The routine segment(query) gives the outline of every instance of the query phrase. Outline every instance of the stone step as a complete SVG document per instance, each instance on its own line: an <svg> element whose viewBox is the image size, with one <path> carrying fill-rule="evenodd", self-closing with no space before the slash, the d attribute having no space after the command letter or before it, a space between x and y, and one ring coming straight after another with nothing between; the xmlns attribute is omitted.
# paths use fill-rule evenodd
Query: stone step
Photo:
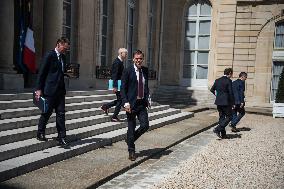
<svg viewBox="0 0 284 189"><path fill-rule="evenodd" d="M38 127L39 126L36 125L32 126L4 131L0 132L0 145L6 144L18 141L24 140L35 137ZM107 116L103 115L94 115L96 116L92 116L79 118L68 120L65 121L67 131L70 130L92 125L108 122L111 119ZM180 111L181 110L168 109L160 111L160 107L156 107L158 108L152 108L149 112L155 113L155 110L159 112L155 114L153 115L159 115L164 113L165 116L175 112ZM54 133L58 132L57 131L55 122L51 123L48 123L46 127L46 132L45 130L46 135ZM121 114L118 118L124 119L126 116L126 114Z"/></svg>
<svg viewBox="0 0 284 189"><path fill-rule="evenodd" d="M38 123L38 122L40 115L35 115L37 116L20 117L16 118L12 118L8 119L0 120L0 131L2 131L20 128L26 127L39 124ZM74 119L82 117L86 117L98 115L103 113L102 112L101 108L88 108L90 109L75 110L71 111L67 111L65 115L65 119L68 120ZM54 113L50 116L49 123L55 122L56 118L56 114ZM170 107L168 105L164 105L162 106L157 106L160 107L162 111L162 109L166 109ZM113 113L114 109L115 108L112 108L108 110L110 114ZM158 108L154 106L153 108Z"/></svg>
<svg viewBox="0 0 284 189"><path fill-rule="evenodd" d="M32 138L7 144L1 145L0 148L0 161L1 161L19 156L36 151L43 150L47 148L52 147L57 145L57 141L55 139L58 135L55 133L45 136L49 139L53 139L46 142L42 142ZM124 122L106 122L79 128L74 129L67 132L68 136L67 141L74 141L95 135L96 135L114 130L121 128L127 127L127 122L125 118ZM169 109L167 110L162 110L150 113L149 114L149 121L156 119L169 116L180 113L182 111L175 109Z"/></svg>
<svg viewBox="0 0 284 189"><path fill-rule="evenodd" d="M114 94L106 94L102 95L98 95L80 96L67 96L65 100L65 102L66 104L83 102L87 102L105 100L112 100L116 98L116 95ZM31 95L29 99L19 100L12 100L0 101L0 110L8 109L21 108L25 108L34 106L32 97Z"/></svg>
<svg viewBox="0 0 284 189"><path fill-rule="evenodd" d="M30 90L30 92L19 93L15 92L7 92L3 91L3 93L0 93L0 101L20 100L25 100L30 99L32 98L32 94L33 90ZM92 90L88 91L67 91L66 97L67 96L82 96L95 95L99 95L112 94L114 93L110 90Z"/></svg>
<svg viewBox="0 0 284 189"><path fill-rule="evenodd" d="M0 119L5 119L21 117L33 116L38 115L41 113L39 109L37 107L33 106L34 107L20 108L10 109L0 110ZM83 102L66 104L65 108L67 112L68 111L79 110L85 109L96 108L100 107L103 103L107 103L113 100L101 100L99 101Z"/></svg>
<svg viewBox="0 0 284 189"><path fill-rule="evenodd" d="M116 130L82 139L83 140L78 140L71 143L69 148L64 148L57 146L49 148L44 150L31 153L10 159L0 162L0 182L11 178L45 166L66 159L86 152L92 150L108 145L110 145L114 142L116 142L125 138L127 128L123 128ZM177 114L160 118L150 121L150 129L154 129L171 123L177 122L182 120L193 116L193 114L188 112L182 112ZM113 123L114 125L121 123Z"/></svg>

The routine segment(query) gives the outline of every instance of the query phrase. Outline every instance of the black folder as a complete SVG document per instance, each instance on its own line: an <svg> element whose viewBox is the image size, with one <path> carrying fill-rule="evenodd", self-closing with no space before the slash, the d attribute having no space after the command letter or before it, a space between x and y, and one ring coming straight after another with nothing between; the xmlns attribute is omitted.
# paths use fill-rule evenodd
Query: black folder
<svg viewBox="0 0 284 189"><path fill-rule="evenodd" d="M47 99L41 96L37 101L35 93L34 91L33 96L33 101L34 105L38 107L42 112L42 113L46 113L48 110L48 106Z"/></svg>

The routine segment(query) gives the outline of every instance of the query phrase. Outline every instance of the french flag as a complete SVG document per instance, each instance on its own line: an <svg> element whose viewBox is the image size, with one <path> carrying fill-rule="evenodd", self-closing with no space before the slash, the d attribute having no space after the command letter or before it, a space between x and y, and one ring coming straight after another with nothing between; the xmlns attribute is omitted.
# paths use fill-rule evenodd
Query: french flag
<svg viewBox="0 0 284 189"><path fill-rule="evenodd" d="M36 73L37 67L36 69L35 56L35 48L34 44L33 31L28 27L27 29L25 41L24 45L23 54L23 61L24 63L30 71L30 72L35 73Z"/></svg>

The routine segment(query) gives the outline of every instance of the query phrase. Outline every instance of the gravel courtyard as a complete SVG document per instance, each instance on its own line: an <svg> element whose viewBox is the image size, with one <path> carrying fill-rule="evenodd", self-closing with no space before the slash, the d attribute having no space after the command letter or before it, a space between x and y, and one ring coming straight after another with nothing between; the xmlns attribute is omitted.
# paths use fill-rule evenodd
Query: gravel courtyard
<svg viewBox="0 0 284 189"><path fill-rule="evenodd" d="M170 175L160 182L154 185L153 189L179 189L183 188L187 189L194 188L254 188L262 189L260 188L279 189L284 188L284 118L279 118L275 119L271 117L251 114L246 114L237 127L243 130L236 134L231 132L227 127L227 133L231 139L219 140L213 140L210 144L194 155L189 159L185 161L168 175Z"/></svg>

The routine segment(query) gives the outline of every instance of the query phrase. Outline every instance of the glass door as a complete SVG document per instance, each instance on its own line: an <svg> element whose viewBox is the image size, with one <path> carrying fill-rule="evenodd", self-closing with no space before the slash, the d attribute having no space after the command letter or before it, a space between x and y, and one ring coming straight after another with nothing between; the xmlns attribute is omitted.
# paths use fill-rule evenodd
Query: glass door
<svg viewBox="0 0 284 189"><path fill-rule="evenodd" d="M181 85L183 86L198 87L202 87L207 86L208 65L208 61L210 38L211 16L211 7L208 1L204 0L195 1L190 7L189 5L185 19L185 26L184 49L184 56L182 68L182 72Z"/></svg>

